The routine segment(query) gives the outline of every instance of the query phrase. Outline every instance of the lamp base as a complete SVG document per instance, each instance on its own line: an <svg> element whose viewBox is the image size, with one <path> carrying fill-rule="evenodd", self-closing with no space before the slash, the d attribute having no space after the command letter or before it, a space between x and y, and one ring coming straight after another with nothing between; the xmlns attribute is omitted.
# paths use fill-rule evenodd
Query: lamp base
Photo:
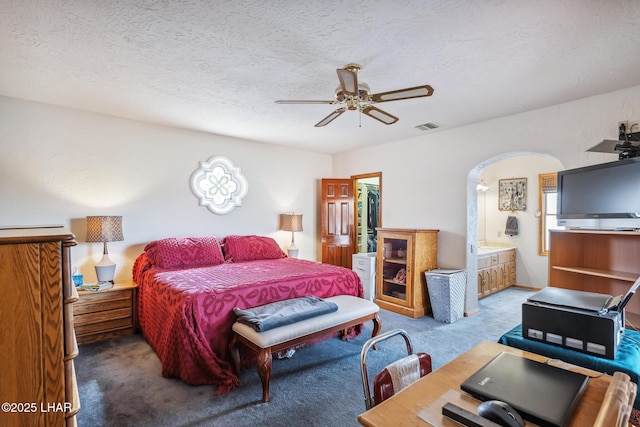
<svg viewBox="0 0 640 427"><path fill-rule="evenodd" d="M288 257L291 258L296 258L298 257L299 249L295 248L289 248L288 250L287 248Z"/></svg>
<svg viewBox="0 0 640 427"><path fill-rule="evenodd" d="M115 269L116 265L115 264L109 265L104 266L96 265L95 268L98 282L109 282L113 283L114 273L115 275Z"/></svg>
<svg viewBox="0 0 640 427"><path fill-rule="evenodd" d="M98 282L109 282L113 283L113 279L114 277L116 264L109 258L108 253L104 253L103 257L99 263L95 265L96 274L97 276Z"/></svg>

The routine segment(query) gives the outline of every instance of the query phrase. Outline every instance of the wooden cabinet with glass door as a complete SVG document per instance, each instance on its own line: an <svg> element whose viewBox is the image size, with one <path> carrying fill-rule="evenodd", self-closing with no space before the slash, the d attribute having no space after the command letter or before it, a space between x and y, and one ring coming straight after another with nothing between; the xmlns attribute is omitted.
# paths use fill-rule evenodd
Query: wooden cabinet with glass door
<svg viewBox="0 0 640 427"><path fill-rule="evenodd" d="M377 228L378 243L377 247L376 302L381 308L415 318L423 316L430 312L430 307L425 276L426 271L437 268L437 242L438 230L395 229L385 228Z"/></svg>

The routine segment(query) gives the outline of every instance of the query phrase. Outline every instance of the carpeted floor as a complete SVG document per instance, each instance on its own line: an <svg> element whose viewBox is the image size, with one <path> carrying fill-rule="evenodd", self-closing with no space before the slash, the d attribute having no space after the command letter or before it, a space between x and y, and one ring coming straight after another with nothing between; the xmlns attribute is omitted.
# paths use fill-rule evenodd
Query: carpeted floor
<svg viewBox="0 0 640 427"><path fill-rule="evenodd" d="M358 426L357 416L365 410L363 387L360 368L360 350L371 334L371 321L362 335L347 342L331 339L307 348L300 349L289 359L274 359L270 390L271 403L261 403L261 385L256 368L244 369L239 376L243 385L231 392L220 396L213 396L213 386L188 386L177 380L162 377L159 359L140 334L82 346L75 362L82 408L78 417L80 427L125 426ZM381 310L382 332L401 327L409 333L415 351L431 353L435 370L482 340L497 341L502 334L521 322L521 305L533 291L510 288L480 301L480 313L447 325L428 317L413 319L387 311ZM402 338L396 337L381 344L377 352L370 352L367 361L371 376L387 364L407 354Z"/></svg>

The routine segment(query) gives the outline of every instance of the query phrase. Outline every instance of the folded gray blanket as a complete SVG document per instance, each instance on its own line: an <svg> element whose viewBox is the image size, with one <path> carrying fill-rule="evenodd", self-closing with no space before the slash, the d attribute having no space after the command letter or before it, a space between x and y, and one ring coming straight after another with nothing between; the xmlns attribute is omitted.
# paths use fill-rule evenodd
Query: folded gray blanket
<svg viewBox="0 0 640 427"><path fill-rule="evenodd" d="M247 309L234 308L234 313L238 316L237 321L252 327L256 331L261 332L281 326L297 322L309 318L337 311L339 307L335 303L321 299L315 296L306 296L297 298L279 301L256 307Z"/></svg>

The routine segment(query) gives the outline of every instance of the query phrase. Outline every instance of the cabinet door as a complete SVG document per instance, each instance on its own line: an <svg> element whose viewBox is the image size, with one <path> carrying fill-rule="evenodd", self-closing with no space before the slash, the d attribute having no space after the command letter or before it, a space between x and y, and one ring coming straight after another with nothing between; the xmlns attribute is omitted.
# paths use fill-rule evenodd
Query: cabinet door
<svg viewBox="0 0 640 427"><path fill-rule="evenodd" d="M494 266L489 269L490 277L490 293L494 293L497 292L498 288L498 266Z"/></svg>
<svg viewBox="0 0 640 427"><path fill-rule="evenodd" d="M485 287L483 270L478 270L478 298L482 298L484 295L484 285Z"/></svg>
<svg viewBox="0 0 640 427"><path fill-rule="evenodd" d="M412 307L412 285L411 262L413 255L413 236L399 233L379 233L378 250L382 252L381 261L377 267L378 287L377 291L379 298L385 300L409 307Z"/></svg>
<svg viewBox="0 0 640 427"><path fill-rule="evenodd" d="M506 287L510 286L514 286L516 283L516 264L515 260L510 262L506 264L507 277L507 281L505 285Z"/></svg>
<svg viewBox="0 0 640 427"><path fill-rule="evenodd" d="M481 283L482 297L485 297L491 294L491 273L490 275L491 268L487 268L489 269L484 269L479 271L479 276L481 276Z"/></svg>
<svg viewBox="0 0 640 427"><path fill-rule="evenodd" d="M507 272L507 265L505 264L500 264L496 267L497 271L497 277L496 279L497 281L496 286L498 292L506 287L508 273Z"/></svg>

